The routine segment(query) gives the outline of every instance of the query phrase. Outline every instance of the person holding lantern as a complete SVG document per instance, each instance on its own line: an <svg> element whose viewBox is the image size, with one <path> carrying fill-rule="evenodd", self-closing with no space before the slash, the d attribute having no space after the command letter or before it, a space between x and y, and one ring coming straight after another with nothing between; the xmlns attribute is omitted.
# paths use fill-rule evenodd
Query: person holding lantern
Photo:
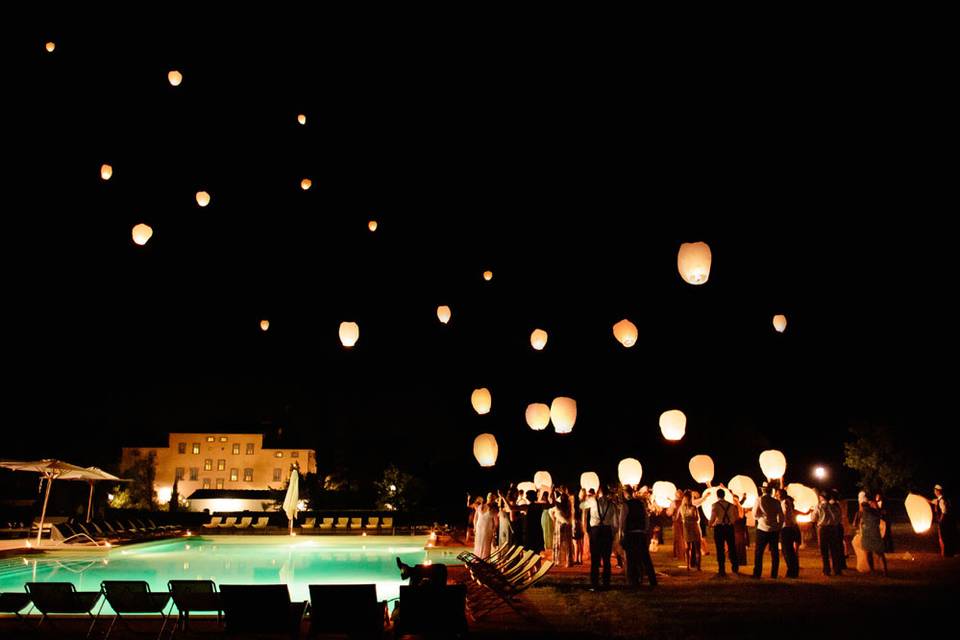
<svg viewBox="0 0 960 640"><path fill-rule="evenodd" d="M739 515L738 507L725 499L726 493L722 488L717 490L717 500L712 506L709 525L713 526L718 567L718 575L726 576L726 562L725 551L729 552L732 570L735 575L739 573L739 560L737 555L734 531L734 524Z"/></svg>
<svg viewBox="0 0 960 640"><path fill-rule="evenodd" d="M589 525L588 532L589 537L591 566L590 573L591 589L595 591L600 588L600 564L603 563L603 588L609 587L611 574L611 560L613 541L613 528L617 523L616 519L617 511L616 506L600 487L596 492L596 497L590 497L581 505Z"/></svg>
<svg viewBox="0 0 960 640"><path fill-rule="evenodd" d="M957 532L955 518L951 501L946 497L942 486L938 483L934 488L935 498L929 502L935 506L935 513L938 529L941 557L951 557L957 553Z"/></svg>
<svg viewBox="0 0 960 640"><path fill-rule="evenodd" d="M621 507L619 523L620 537L625 554L627 582L632 587L637 587L642 583L643 575L647 575L651 587L655 587L657 583L655 572L650 554L650 520L647 499L635 493L632 486L626 485L623 490L625 499Z"/></svg>
<svg viewBox="0 0 960 640"><path fill-rule="evenodd" d="M799 578L799 560L798 553L801 540L801 535L796 515L809 515L810 511L798 511L795 507L794 500L784 488L779 488L778 495L784 514L784 523L781 533L781 542L785 562L787 566L786 577L791 578Z"/></svg>
<svg viewBox="0 0 960 640"><path fill-rule="evenodd" d="M842 516L840 506L836 498L836 490L830 493L829 501L824 494L819 495L820 500L816 512L816 521L824 575L830 576L832 564L833 575L839 576L842 574L843 546L840 521Z"/></svg>
<svg viewBox="0 0 960 640"><path fill-rule="evenodd" d="M686 490L683 494L680 508L680 512L684 539L687 547L685 555L687 563L687 570L693 568L699 571L701 567L701 539L699 509L694 503L694 499L691 490Z"/></svg>
<svg viewBox="0 0 960 640"><path fill-rule="evenodd" d="M779 566L779 535L783 525L784 517L781 505L772 495L772 486L765 482L762 486L762 493L754 508L754 516L757 522L756 529L757 542L755 551L753 577L760 578L762 573L763 557L765 548L769 545L771 556L771 578L777 579Z"/></svg>

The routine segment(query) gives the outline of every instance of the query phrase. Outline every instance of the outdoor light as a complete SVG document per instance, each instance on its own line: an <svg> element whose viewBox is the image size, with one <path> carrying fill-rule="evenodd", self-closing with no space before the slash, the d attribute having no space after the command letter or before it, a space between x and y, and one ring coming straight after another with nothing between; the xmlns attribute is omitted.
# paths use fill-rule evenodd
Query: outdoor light
<svg viewBox="0 0 960 640"><path fill-rule="evenodd" d="M260 321L260 326L261 330L265 332L269 329L270 324L269 320L265 319L264 319Z"/></svg>
<svg viewBox="0 0 960 640"><path fill-rule="evenodd" d="M478 414L483 415L489 413L492 403L492 397L490 391L486 388L480 388L474 390L471 395L471 405Z"/></svg>
<svg viewBox="0 0 960 640"><path fill-rule="evenodd" d="M49 41L45 43L45 48L47 52L52 53L55 49L56 46L54 41Z"/></svg>
<svg viewBox="0 0 960 640"><path fill-rule="evenodd" d="M785 315L780 314L773 316L773 325L776 331L780 333L784 332L787 325L787 320Z"/></svg>
<svg viewBox="0 0 960 640"><path fill-rule="evenodd" d="M753 507L758 496L758 491L756 483L750 477L743 475L737 475L732 478L727 485L730 491L740 499L743 507L748 509Z"/></svg>
<svg viewBox="0 0 960 640"><path fill-rule="evenodd" d="M555 433L566 434L571 432L575 424L577 413L577 405L574 399L567 397L558 397L553 400L550 410L551 420L554 426Z"/></svg>
<svg viewBox="0 0 960 640"><path fill-rule="evenodd" d="M664 438L670 441L678 441L682 439L685 433L686 421L686 416L682 411L674 409L666 411L660 415L659 425Z"/></svg>
<svg viewBox="0 0 960 640"><path fill-rule="evenodd" d="M204 191L198 191L196 194L196 198L197 204L201 207L206 207L210 202L210 196L208 192Z"/></svg>
<svg viewBox="0 0 960 640"><path fill-rule="evenodd" d="M532 403L527 406L525 413L526 422L531 429L537 431L544 430L548 425L550 421L551 413L550 407L543 403Z"/></svg>
<svg viewBox="0 0 960 640"><path fill-rule="evenodd" d="M305 114L300 114L297 116L297 120L300 125L305 125L306 121L306 117Z"/></svg>
<svg viewBox="0 0 960 640"><path fill-rule="evenodd" d="M787 464L784 454L777 450L767 450L762 452L759 458L759 462L762 470L766 478L771 479L781 479L784 475Z"/></svg>
<svg viewBox="0 0 960 640"><path fill-rule="evenodd" d="M440 322L444 324L448 323L451 317L451 312L450 307L445 305L437 306L437 316Z"/></svg>
<svg viewBox="0 0 960 640"><path fill-rule="evenodd" d="M626 319L624 319L613 325L613 336L625 347L630 348L636 343L638 332L636 325Z"/></svg>
<svg viewBox="0 0 960 640"><path fill-rule="evenodd" d="M700 285L706 283L709 277L712 259L711 251L708 245L702 241L694 243L682 243L678 253L678 270L683 280L692 285Z"/></svg>
<svg viewBox="0 0 960 640"><path fill-rule="evenodd" d="M477 436L474 441L473 448L474 455L481 467L491 467L495 464L498 453L498 446L495 437L491 434L485 433Z"/></svg>
<svg viewBox="0 0 960 640"><path fill-rule="evenodd" d="M345 322L340 323L339 332L339 337L341 342L344 347L353 347L359 339L359 327L356 322Z"/></svg>
<svg viewBox="0 0 960 640"><path fill-rule="evenodd" d="M656 481L651 488L654 501L658 506L664 509L671 507L675 499L677 488L672 482L666 481Z"/></svg>
<svg viewBox="0 0 960 640"><path fill-rule="evenodd" d="M374 232L377 230L378 226L378 222L375 220L370 220L367 225L370 232Z"/></svg>
<svg viewBox="0 0 960 640"><path fill-rule="evenodd" d="M540 351L544 348L547 342L548 338L547 332L541 329L536 329L531 333L530 340L531 346L536 350Z"/></svg>
<svg viewBox="0 0 960 640"><path fill-rule="evenodd" d="M814 475L817 480L823 480L827 477L827 473L826 469L822 466L817 466L814 470Z"/></svg>
<svg viewBox="0 0 960 640"><path fill-rule="evenodd" d="M101 165L100 172L101 179L105 181L111 179L113 170L111 165L106 163Z"/></svg>
<svg viewBox="0 0 960 640"><path fill-rule="evenodd" d="M534 476L534 483L538 489L544 488L549 489L553 486L552 477L548 471L537 471Z"/></svg>
<svg viewBox="0 0 960 640"><path fill-rule="evenodd" d="M300 185L302 190L307 191L305 190L309 190L312 185L312 181L308 178L304 178L303 180L302 178Z"/></svg>
<svg viewBox="0 0 960 640"><path fill-rule="evenodd" d="M388 489L392 492L396 492L397 488L395 484L391 484Z"/></svg>
<svg viewBox="0 0 960 640"><path fill-rule="evenodd" d="M588 491L591 489L598 491L600 484L600 480L597 473L591 471L582 473L580 479L580 483L582 488Z"/></svg>
<svg viewBox="0 0 960 640"><path fill-rule="evenodd" d="M168 80L171 85L175 87L179 86L182 81L182 75L179 71L175 70L171 70L168 74Z"/></svg>
<svg viewBox="0 0 960 640"><path fill-rule="evenodd" d="M924 533L930 529L933 521L933 515L930 503L927 499L917 494L909 493L905 501L905 507L912 526L916 533Z"/></svg>
<svg viewBox="0 0 960 640"><path fill-rule="evenodd" d="M642 466L638 459L632 458L625 458L618 463L618 477L622 485L638 486L642 477Z"/></svg>
<svg viewBox="0 0 960 640"><path fill-rule="evenodd" d="M134 226L132 230L132 237L134 242L138 245L144 245L149 241L153 234L152 228L144 223L141 223Z"/></svg>
<svg viewBox="0 0 960 640"><path fill-rule="evenodd" d="M714 476L714 463L712 459L709 455L701 454L692 457L689 462L689 470L694 480L699 483L705 484L711 481Z"/></svg>
<svg viewBox="0 0 960 640"><path fill-rule="evenodd" d="M491 281L493 276L493 272L489 270L485 271L484 270L483 277L486 282L487 281Z"/></svg>

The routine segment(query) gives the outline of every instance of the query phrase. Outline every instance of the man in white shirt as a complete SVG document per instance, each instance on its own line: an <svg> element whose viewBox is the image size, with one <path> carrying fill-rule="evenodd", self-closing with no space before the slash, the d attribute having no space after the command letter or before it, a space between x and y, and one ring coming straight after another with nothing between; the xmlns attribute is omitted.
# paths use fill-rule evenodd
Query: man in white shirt
<svg viewBox="0 0 960 640"><path fill-rule="evenodd" d="M590 544L591 566L590 575L592 590L598 590L600 585L600 564L603 563L603 588L609 587L611 576L611 558L614 534L614 527L617 523L618 511L613 501L605 495L601 487L597 493L596 498L588 498L582 505L587 521Z"/></svg>
<svg viewBox="0 0 960 640"><path fill-rule="evenodd" d="M769 545L771 556L771 578L777 579L779 564L779 533L783 525L784 517L781 505L771 494L771 487L766 482L762 486L762 495L757 501L754 511L754 516L756 520L756 536L757 540L753 576L760 579L762 572L763 556L765 548Z"/></svg>
<svg viewBox="0 0 960 640"><path fill-rule="evenodd" d="M733 526L739 515L738 507L725 499L726 492L721 487L716 493L718 499L712 506L709 526L713 527L719 576L726 576L725 550L729 550L732 570L736 575L739 571L739 567L735 544L734 530Z"/></svg>

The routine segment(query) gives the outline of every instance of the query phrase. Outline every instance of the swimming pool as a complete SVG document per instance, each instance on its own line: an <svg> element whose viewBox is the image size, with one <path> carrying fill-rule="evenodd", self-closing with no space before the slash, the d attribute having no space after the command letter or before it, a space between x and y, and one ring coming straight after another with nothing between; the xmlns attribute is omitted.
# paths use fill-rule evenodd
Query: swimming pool
<svg viewBox="0 0 960 640"><path fill-rule="evenodd" d="M0 561L0 591L23 591L25 581L70 581L80 590L98 591L102 580L147 580L152 590L166 591L169 579L211 579L218 584L287 584L292 598L298 600L309 600L308 584L376 583L379 599L397 598L401 582L395 557L409 564L421 563L428 559L435 563L455 564L460 548L441 548L425 550L427 536L296 536L196 536L117 547L107 552L94 553L49 551L43 554L19 556Z"/></svg>

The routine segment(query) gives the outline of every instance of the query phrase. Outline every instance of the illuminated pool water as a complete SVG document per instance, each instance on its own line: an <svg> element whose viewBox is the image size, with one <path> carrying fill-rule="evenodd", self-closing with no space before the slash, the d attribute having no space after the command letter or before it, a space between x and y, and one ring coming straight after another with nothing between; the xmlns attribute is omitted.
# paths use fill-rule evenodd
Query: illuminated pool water
<svg viewBox="0 0 960 640"><path fill-rule="evenodd" d="M397 598L401 581L395 560L398 556L407 564L421 563L428 559L435 563L456 564L456 555L461 549L445 548L425 550L427 536L297 536L197 536L113 548L109 552L92 553L55 551L0 560L0 591L23 591L25 581L70 581L80 590L97 591L102 580L147 580L152 590L166 591L169 579L210 579L219 584L287 584L293 599L309 600L308 584L376 583L379 599Z"/></svg>

